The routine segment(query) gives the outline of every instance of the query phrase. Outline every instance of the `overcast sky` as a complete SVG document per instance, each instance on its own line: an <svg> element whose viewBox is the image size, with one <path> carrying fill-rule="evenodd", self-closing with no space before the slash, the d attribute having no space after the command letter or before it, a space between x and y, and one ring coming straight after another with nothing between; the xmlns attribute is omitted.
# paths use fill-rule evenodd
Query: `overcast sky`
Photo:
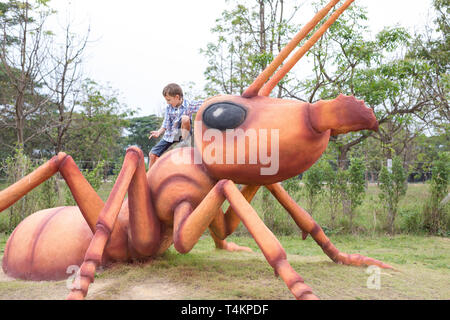
<svg viewBox="0 0 450 320"><path fill-rule="evenodd" d="M91 43L86 50L84 69L86 75L99 83L108 84L120 92L120 100L133 109L141 108L139 115L143 116L159 112L165 105L161 92L164 86L171 82L183 84L193 81L200 90L205 83L203 73L207 65L204 58L199 52L199 48L205 48L206 44L215 39L210 30L223 10L229 6L225 0L130 0L126 1L110 0L52 0L50 5L58 11L58 20L62 25L68 16L74 21L77 32L83 34L89 24L91 28ZM427 22L432 0L356 0L355 2L368 8L371 31L375 33L384 27L399 24L412 31ZM300 19L311 19L312 13ZM306 4L305 9L311 7Z"/></svg>

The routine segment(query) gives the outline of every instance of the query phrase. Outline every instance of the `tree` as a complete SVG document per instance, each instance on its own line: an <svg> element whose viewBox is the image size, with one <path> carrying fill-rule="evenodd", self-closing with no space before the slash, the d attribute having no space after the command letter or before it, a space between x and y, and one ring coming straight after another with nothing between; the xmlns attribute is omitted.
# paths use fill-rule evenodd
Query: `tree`
<svg viewBox="0 0 450 320"><path fill-rule="evenodd" d="M3 124L7 124L15 129L17 138L17 144L22 146L35 136L43 132L36 127L25 136L26 122L48 102L50 98L39 91L42 78L47 71L42 69L47 53L48 43L52 33L45 30L44 25L48 16L53 13L47 6L48 0L24 1L10 0L1 3L0 26L1 30L0 39L0 52L1 70L7 77L13 91L14 98L12 110L8 110L12 106L5 105L12 119L3 116ZM7 123L13 119L14 123Z"/></svg>
<svg viewBox="0 0 450 320"><path fill-rule="evenodd" d="M88 42L89 34L89 28L84 36L80 36L72 31L71 22L67 22L64 31L64 42L55 45L49 55L48 62L51 66L52 72L48 75L48 79L44 79L47 88L52 94L53 108L48 108L42 113L42 117L52 120L44 133L53 145L55 154L63 150L67 136L67 133L71 125L77 100L81 90L82 76L81 66L84 50Z"/></svg>
<svg viewBox="0 0 450 320"><path fill-rule="evenodd" d="M129 125L126 130L130 132L127 136L125 140L128 146L135 145L139 147L144 153L146 155L150 152L151 148L156 144L157 140L155 139L148 139L149 133L151 131L158 130L161 126L163 119L154 115L144 117L132 118L129 121Z"/></svg>
<svg viewBox="0 0 450 320"><path fill-rule="evenodd" d="M448 54L450 47L450 25L448 21L448 16L450 12L450 1L446 0L433 0L433 6L436 14L434 24L426 24L424 33L416 35L408 53L409 56L414 59L420 59L426 63L427 69L427 73L425 77L421 78L421 90L432 99L435 106L437 107L436 112L428 115L430 119L441 132L445 130L448 135L450 119L449 94L449 76L450 58Z"/></svg>
<svg viewBox="0 0 450 320"><path fill-rule="evenodd" d="M291 15L287 18L286 4L284 0L234 0L235 6L230 10L226 10L222 13L222 17L216 20L217 24L211 31L217 35L217 41L208 44L206 48L201 50L207 59L209 65L205 71L205 75L208 82L205 89L209 95L221 94L241 94L254 81L257 76L283 47L284 43L288 40L290 34L297 31L296 26L290 24L299 7L288 8ZM281 86L277 94L281 97Z"/></svg>
<svg viewBox="0 0 450 320"><path fill-rule="evenodd" d="M74 115L71 128L68 130L65 151L73 156L76 161L82 160L86 162L82 167L92 168L94 162L98 162L103 160L113 162L122 155L123 151L120 143L125 129L129 124L127 118L133 113L119 102L117 95L110 87L104 87L89 79L82 84L82 96L79 102L80 110Z"/></svg>
<svg viewBox="0 0 450 320"><path fill-rule="evenodd" d="M415 122L424 112L433 107L431 99L421 93L418 81L426 72L426 66L419 60L413 60L406 56L404 52L409 44L410 36L406 30L400 27L386 28L376 35L375 39L367 38L368 31L366 11L361 6L353 5L343 15L328 31L309 53L314 63L313 76L308 78L297 86L292 88L284 88L291 97L310 102L320 99L331 99L342 93L364 99L366 104L375 111L378 120L381 125L388 122L404 125L408 124L416 133L419 129ZM345 168L348 164L348 155L350 150L374 134L372 132L362 131L333 137L331 141L341 168ZM385 127L381 126L379 138L387 140L392 132L385 132ZM389 144L390 140L384 143Z"/></svg>

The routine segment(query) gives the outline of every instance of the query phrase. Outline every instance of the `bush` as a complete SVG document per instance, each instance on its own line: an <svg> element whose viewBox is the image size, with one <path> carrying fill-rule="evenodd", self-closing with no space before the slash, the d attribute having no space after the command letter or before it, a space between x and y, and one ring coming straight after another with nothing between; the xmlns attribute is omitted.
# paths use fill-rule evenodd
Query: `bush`
<svg viewBox="0 0 450 320"><path fill-rule="evenodd" d="M338 168L336 172L327 160L323 167L324 181L326 186L324 195L326 196L328 205L330 212L330 216L331 220L330 227L332 229L336 227L336 220L342 194L344 185L343 180L345 181L345 172Z"/></svg>
<svg viewBox="0 0 450 320"><path fill-rule="evenodd" d="M291 195L292 198L300 189L300 180L298 176L296 176L282 182L282 184L283 188Z"/></svg>
<svg viewBox="0 0 450 320"><path fill-rule="evenodd" d="M416 234L421 233L424 229L424 221L422 213L420 210L408 209L404 210L399 210L399 215L401 219L401 230L406 233Z"/></svg>
<svg viewBox="0 0 450 320"><path fill-rule="evenodd" d="M0 232L4 232L9 233L13 231L20 222L28 216L37 211L58 206L61 203L59 194L58 175L54 175L23 197L8 209L8 219L2 219L0 227ZM34 165L30 158L23 153L23 148L18 147L13 155L7 158L2 165L3 170L6 174L7 180L6 186L10 186L24 177L39 167L39 165L48 161L44 159Z"/></svg>
<svg viewBox="0 0 450 320"><path fill-rule="evenodd" d="M386 227L390 234L394 234L394 226L395 220L398 210L398 204L401 198L406 194L407 188L407 175L402 165L401 161L397 156L393 160L392 168L391 172L386 166L382 167L379 178L379 185L380 191L379 197L388 213Z"/></svg>
<svg viewBox="0 0 450 320"><path fill-rule="evenodd" d="M14 154L6 159L3 166L6 173L7 181L8 186L13 184L31 172L33 167L31 160L24 154L23 150L20 146L15 149ZM19 223L26 217L35 211L36 198L32 192L22 198L8 209L8 221L4 226L6 232L12 232Z"/></svg>
<svg viewBox="0 0 450 320"><path fill-rule="evenodd" d="M353 220L356 214L356 208L360 206L364 200L365 194L365 168L362 159L358 158L351 159L351 163L347 173L348 180L348 184L347 195L349 202L350 206L349 207L350 227L351 231L353 228Z"/></svg>
<svg viewBox="0 0 450 320"><path fill-rule="evenodd" d="M442 204L442 200L448 195L448 187L450 178L449 174L450 168L450 153L443 153L438 156L440 157L433 164L432 178L430 184L430 188L431 194L424 208L425 226L429 231L430 233L440 235L446 235L448 231L450 218L449 217L449 204Z"/></svg>
<svg viewBox="0 0 450 320"><path fill-rule="evenodd" d="M274 234L281 235L292 235L298 233L299 229L293 220L288 213L271 194L266 188L261 188L257 196L262 202L260 212L257 211L260 215L264 223ZM259 202L256 198L255 201L251 203Z"/></svg>
<svg viewBox="0 0 450 320"><path fill-rule="evenodd" d="M304 173L302 180L303 184L304 182L303 192L307 202L307 210L312 217L314 212L320 196L323 192L324 178L324 172L323 168L324 164L324 160L320 160Z"/></svg>

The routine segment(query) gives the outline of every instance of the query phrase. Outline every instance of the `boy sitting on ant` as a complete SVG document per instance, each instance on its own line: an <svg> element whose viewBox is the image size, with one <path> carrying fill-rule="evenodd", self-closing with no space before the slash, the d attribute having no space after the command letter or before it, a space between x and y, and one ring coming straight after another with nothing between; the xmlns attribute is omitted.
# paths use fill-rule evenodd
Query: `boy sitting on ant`
<svg viewBox="0 0 450 320"><path fill-rule="evenodd" d="M166 86L163 91L163 95L168 104L166 108L164 120L161 128L157 131L152 131L150 134L149 139L154 137L157 138L161 135L164 134L163 138L151 150L149 156L149 167L151 167L161 155L175 143L188 140L192 132L192 114L198 111L198 110L203 103L203 101L189 101L185 99L184 100L182 88L178 85L173 83Z"/></svg>

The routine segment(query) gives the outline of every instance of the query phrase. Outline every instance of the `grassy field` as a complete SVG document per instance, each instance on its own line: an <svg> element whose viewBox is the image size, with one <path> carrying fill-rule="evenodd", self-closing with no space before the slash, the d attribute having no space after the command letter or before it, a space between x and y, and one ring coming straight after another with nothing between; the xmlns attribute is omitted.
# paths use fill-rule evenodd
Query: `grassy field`
<svg viewBox="0 0 450 320"><path fill-rule="evenodd" d="M386 227L387 213L378 195L380 191L376 184L370 184L367 189L363 203L356 210L353 220L353 226L349 226L349 218L342 213L342 208L338 206L334 226L331 220L330 205L326 195L319 196L314 210L309 212L329 235L344 234L350 234L366 236L385 235ZM395 227L396 233L425 235L426 231L423 226L424 216L423 217L424 207L429 197L429 184L417 183L419 184L409 184L406 195L399 202L398 211L395 221ZM295 235L299 229L283 208L271 195L267 196L268 191L261 188L252 202L253 206L269 228L277 235ZM106 201L113 186L113 182L104 182L98 191L99 196ZM290 192L291 196L304 208L309 209L300 185L298 192ZM8 215L6 211L0 215L0 233L8 229ZM447 218L447 229L450 229L450 203L446 205ZM244 235L248 236L248 232L241 225L236 232L236 235ZM54 206L61 206L66 205L64 195L60 195L60 201ZM60 184L61 193L65 188L65 182L61 179ZM0 190L7 187L6 183L0 181ZM441 235L449 237L450 231L448 230ZM224 209L228 206L224 204Z"/></svg>
<svg viewBox="0 0 450 320"><path fill-rule="evenodd" d="M331 220L330 208L330 204L326 195L319 196L314 210L309 212L325 231L329 235L344 234L350 234L364 236L384 236L386 232L387 213L382 203L379 198L379 187L375 184L370 184L366 191L365 197L361 206L357 207L353 221L353 225L350 226L348 217L343 215L342 208L338 206L334 226ZM395 230L396 234L406 234L425 235L423 209L429 197L429 184L409 184L406 194L400 201L398 207L398 212L395 221ZM253 206L269 228L275 233L281 235L291 235L296 234L298 229L296 225L283 208L270 194L264 198L264 194L269 191L260 189L252 202ZM298 192L291 192L290 194L302 208L309 209L300 187ZM248 235L247 231L241 225L236 232L237 235ZM446 207L448 226L450 223L450 202ZM450 234L447 230L443 235L448 237Z"/></svg>
<svg viewBox="0 0 450 320"><path fill-rule="evenodd" d="M291 300L293 297L281 279L274 276L273 271L252 239L248 237L230 237L233 242L251 247L255 252L251 253L241 252L233 253L216 250L212 240L207 236L203 236L191 252L185 255L178 254L172 247L161 257L151 261L125 264L113 264L97 273L96 280L91 286L87 299L161 299L165 300L252 299L274 299ZM401 235L392 238L386 237L361 237L336 235L331 239L339 249L348 253L360 253L384 261L400 271L382 270L380 275L381 285L380 290L367 288L368 275L366 267L351 267L334 264L322 252L312 239L302 241L299 236L278 237L288 254L288 260L294 268L321 299L345 300L436 299L450 299L450 239L444 238ZM0 299L64 299L68 293L66 281L50 282L30 282L12 279L0 272ZM0 239L1 256L7 238L5 234Z"/></svg>
<svg viewBox="0 0 450 320"><path fill-rule="evenodd" d="M322 198L312 214L315 219L324 229L336 246L343 252L358 253L378 259L400 270L381 270L381 290L369 289L367 283L369 276L365 267L351 267L333 264L310 237L302 242L297 226L285 211L271 196L265 197L262 190L258 192L252 204L269 228L275 233L287 252L289 262L321 299L450 299L450 238L428 237L420 228L422 208L429 194L427 184L410 184L406 196L401 200L396 225L397 235L393 237L386 236L384 229L385 212L378 198L378 189L375 184L369 186L364 202L358 209L353 228L348 228L348 219L340 214L336 217L336 227L332 229L327 198ZM98 272L95 283L91 286L87 299L294 299L281 279L274 277L273 271L252 239L241 225L230 239L239 244L251 247L255 253L232 253L216 250L210 237L206 233L188 255L181 255L172 248L163 256L151 261L129 264L114 264ZM29 282L12 279L0 272L0 299L64 299L68 292L66 281L52 282ZM102 199L106 201L113 183L104 183L98 192ZM8 236L0 233L0 253L1 257ZM291 194L301 206L306 207L302 194ZM6 224L8 215L4 213L0 216L0 224Z"/></svg>

